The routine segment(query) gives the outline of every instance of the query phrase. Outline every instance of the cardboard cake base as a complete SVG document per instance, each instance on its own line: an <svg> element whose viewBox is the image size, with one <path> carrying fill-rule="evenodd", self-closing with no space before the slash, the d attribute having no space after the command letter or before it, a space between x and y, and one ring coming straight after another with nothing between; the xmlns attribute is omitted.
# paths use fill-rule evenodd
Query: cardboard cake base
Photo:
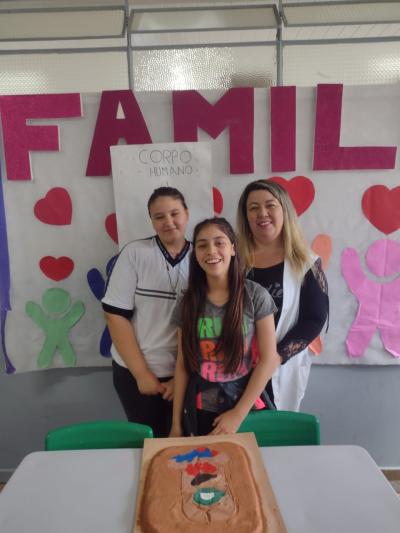
<svg viewBox="0 0 400 533"><path fill-rule="evenodd" d="M175 531L195 532L199 531L203 533L228 530L233 533L232 526L239 531L250 531L254 526L241 526L256 518L250 507L258 508L257 531L264 533L287 533L255 438L251 432L233 435L159 439L146 439L144 444L140 480L137 495L135 523L133 533L149 533L149 530L159 533L172 533L171 521L175 519L178 524ZM254 496L250 500L244 473L238 472L226 471L221 461L229 462L229 457L223 452L217 457L206 459L182 460L178 461L174 459L162 460L163 475L152 472L151 475L159 475L158 482L146 486L146 478L150 475L149 468L154 458L168 448L183 447L184 455L193 449L201 450L221 445L221 449L230 449L234 452L237 448L227 447L224 443L238 444L245 451L244 458L252 474ZM197 485L201 487L214 484L194 481L195 474L199 474L200 470L196 470L197 460L208 473L215 470L214 461L218 468L219 478L227 479L225 496L219 504L194 504L192 497ZM153 506L152 513L143 513L143 503ZM237 477L235 491L231 490L232 477ZM241 514L245 506L248 511L246 517L242 519ZM175 500L167 504L167 500L173 492ZM191 492L189 497L183 488L185 484ZM190 462L190 476L186 468ZM188 515L197 517L192 522ZM210 514L214 513L214 518L209 519ZM231 522L232 519L236 521L234 527ZM258 506L253 503L258 499ZM228 517L225 522L224 513ZM183 484L177 488L178 483Z"/></svg>

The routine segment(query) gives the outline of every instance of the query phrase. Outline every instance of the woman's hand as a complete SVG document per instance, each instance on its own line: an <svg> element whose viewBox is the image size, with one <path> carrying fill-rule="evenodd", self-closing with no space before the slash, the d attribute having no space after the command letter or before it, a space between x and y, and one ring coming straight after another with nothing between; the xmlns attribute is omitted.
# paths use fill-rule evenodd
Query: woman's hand
<svg viewBox="0 0 400 533"><path fill-rule="evenodd" d="M170 431L169 436L171 438L178 437L182 437L183 435L182 427L179 425L175 425L173 424Z"/></svg>
<svg viewBox="0 0 400 533"><path fill-rule="evenodd" d="M151 395L164 394L166 388L151 371L148 370L136 378L137 382L138 388L141 394L147 395Z"/></svg>
<svg viewBox="0 0 400 533"><path fill-rule="evenodd" d="M173 400L174 386L174 378L171 378L169 381L161 383L164 387L164 392L161 397L165 400L171 401Z"/></svg>
<svg viewBox="0 0 400 533"><path fill-rule="evenodd" d="M236 433L240 426L242 422L244 417L234 408L227 411L215 418L213 424L214 428L209 435L233 434Z"/></svg>

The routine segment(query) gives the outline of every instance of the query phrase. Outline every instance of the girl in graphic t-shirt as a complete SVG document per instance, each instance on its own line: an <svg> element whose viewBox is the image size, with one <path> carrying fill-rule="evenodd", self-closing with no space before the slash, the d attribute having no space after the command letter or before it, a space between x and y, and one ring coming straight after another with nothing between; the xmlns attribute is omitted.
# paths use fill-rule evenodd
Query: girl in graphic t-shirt
<svg viewBox="0 0 400 533"><path fill-rule="evenodd" d="M273 314L276 309L272 299L266 289L244 277L237 251L235 234L229 223L223 218L206 219L195 227L193 238L194 251L190 259L188 288L173 315L173 321L178 325L178 353L176 366L173 405L173 420L170 436L235 433L243 420L253 406L264 406L259 398L272 374L279 364L279 358L276 352L276 345ZM259 342L260 350L258 362L252 360L251 342L254 335Z"/></svg>

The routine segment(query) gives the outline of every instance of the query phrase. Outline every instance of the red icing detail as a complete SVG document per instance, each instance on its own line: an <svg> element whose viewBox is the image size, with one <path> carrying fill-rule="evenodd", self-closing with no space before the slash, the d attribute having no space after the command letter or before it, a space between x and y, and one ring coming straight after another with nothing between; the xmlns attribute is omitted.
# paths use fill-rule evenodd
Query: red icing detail
<svg viewBox="0 0 400 533"><path fill-rule="evenodd" d="M308 178L304 176L297 176L289 180L287 180L281 177L272 177L270 180L277 183L286 189L295 207L298 217L310 207L314 199L315 193L313 182Z"/></svg>
<svg viewBox="0 0 400 533"><path fill-rule="evenodd" d="M216 466L208 462L203 462L199 461L195 463L194 464L190 463L187 465L185 470L187 474L195 477L201 473L215 473L217 470Z"/></svg>
<svg viewBox="0 0 400 533"><path fill-rule="evenodd" d="M317 86L317 94L316 117L314 141L314 155L313 170L341 170L364 169L395 169L396 147L376 147L372 146L340 147L340 138L343 84L323 84Z"/></svg>
<svg viewBox="0 0 400 533"><path fill-rule="evenodd" d="M18 95L0 97L1 118L3 133L5 160L8 180L32 180L31 172L30 151L59 151L59 129L58 125L27 124L28 119L47 119L81 117L81 102L79 93L66 94Z"/></svg>
<svg viewBox="0 0 400 533"><path fill-rule="evenodd" d="M47 277L55 281L59 281L68 277L72 272L74 268L74 262L70 258L65 256L57 258L50 256L45 256L40 260L39 265L40 269Z"/></svg>
<svg viewBox="0 0 400 533"><path fill-rule="evenodd" d="M219 452L215 450L211 450L212 455L213 457L218 455L219 453Z"/></svg>
<svg viewBox="0 0 400 533"><path fill-rule="evenodd" d="M72 204L70 196L66 189L57 186L56 188L50 189L44 198L37 201L34 207L34 214L43 223L55 225L67 225L71 224L72 214Z"/></svg>
<svg viewBox="0 0 400 533"><path fill-rule="evenodd" d="M362 210L367 219L379 230L387 235L399 229L400 227L400 187L389 189L383 185L375 185L366 190L362 198Z"/></svg>
<svg viewBox="0 0 400 533"><path fill-rule="evenodd" d="M86 176L110 176L111 168L110 146L117 145L120 139L125 139L126 144L138 144L153 143L139 106L132 91L128 90L116 90L114 91L103 91L101 97L98 115L87 166L86 172ZM120 104L125 117L121 119L117 118L118 110Z"/></svg>
<svg viewBox="0 0 400 533"><path fill-rule="evenodd" d="M118 239L117 224L116 213L111 213L106 217L105 222L105 227L108 234L114 242L118 244Z"/></svg>
<svg viewBox="0 0 400 533"><path fill-rule="evenodd" d="M296 170L296 86L289 86L287 87L271 87L270 95L271 99L271 166L272 172L287 172Z"/></svg>
<svg viewBox="0 0 400 533"><path fill-rule="evenodd" d="M188 475L196 476L198 473L198 468L197 464L198 463L194 464L189 463L186 467L186 469L185 469Z"/></svg>
<svg viewBox="0 0 400 533"><path fill-rule="evenodd" d="M202 129L215 139L227 128L229 128L230 160L230 174L245 174L254 172L253 149L254 123L254 88L231 88L214 104L209 103L201 94L194 90L178 91L173 92L173 104L174 138L175 142L196 142L198 138L198 128Z"/></svg>
<svg viewBox="0 0 400 533"><path fill-rule="evenodd" d="M216 215L220 215L223 209L223 198L221 193L218 188L214 187L212 188L213 196L213 201L214 211Z"/></svg>
<svg viewBox="0 0 400 533"><path fill-rule="evenodd" d="M195 449L197 450L196 451L200 453L204 452L207 448L205 447L199 447Z"/></svg>
<svg viewBox="0 0 400 533"><path fill-rule="evenodd" d="M217 471L217 470L216 466L208 462L204 462L201 466L201 470L205 473L213 473Z"/></svg>

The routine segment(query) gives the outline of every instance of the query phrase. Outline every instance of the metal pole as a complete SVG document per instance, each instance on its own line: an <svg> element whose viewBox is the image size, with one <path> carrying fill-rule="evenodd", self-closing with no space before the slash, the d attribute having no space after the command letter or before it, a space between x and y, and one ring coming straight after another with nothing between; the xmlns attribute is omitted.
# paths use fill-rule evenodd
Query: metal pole
<svg viewBox="0 0 400 533"><path fill-rule="evenodd" d="M127 54L127 67L128 77L129 89L133 91L134 89L133 63L133 53L131 47L129 28L129 0L125 0L125 24L126 36L127 46L126 50Z"/></svg>
<svg viewBox="0 0 400 533"><path fill-rule="evenodd" d="M278 4L279 18L279 26L277 30L276 44L277 62L277 86L283 86L283 54L282 31L282 0L279 0Z"/></svg>

